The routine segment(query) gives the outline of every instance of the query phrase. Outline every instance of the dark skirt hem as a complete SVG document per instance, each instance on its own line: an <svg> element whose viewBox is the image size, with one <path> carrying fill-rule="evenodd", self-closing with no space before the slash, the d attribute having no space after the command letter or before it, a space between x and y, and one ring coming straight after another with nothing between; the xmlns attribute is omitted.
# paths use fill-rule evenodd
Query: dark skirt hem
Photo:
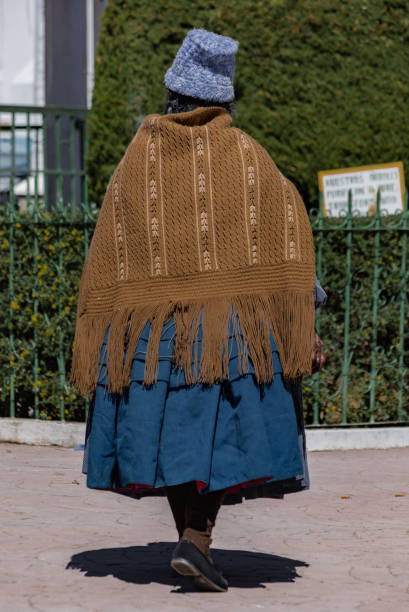
<svg viewBox="0 0 409 612"><path fill-rule="evenodd" d="M241 503L245 500L260 498L270 498L283 499L285 494L296 492L309 489L309 485L304 480L303 476L297 477L293 477L277 481L267 482L272 479L270 475L266 477L259 478L227 487L227 491L223 503L225 505L230 505ZM136 499L141 499L145 497L161 497L166 496L165 487L154 487L150 485L138 483L131 483L124 487L98 487L88 486L88 488L95 490L108 491L118 493ZM205 482L196 480L196 485L199 493L206 494L204 491L208 486ZM181 482L176 484L185 484Z"/></svg>

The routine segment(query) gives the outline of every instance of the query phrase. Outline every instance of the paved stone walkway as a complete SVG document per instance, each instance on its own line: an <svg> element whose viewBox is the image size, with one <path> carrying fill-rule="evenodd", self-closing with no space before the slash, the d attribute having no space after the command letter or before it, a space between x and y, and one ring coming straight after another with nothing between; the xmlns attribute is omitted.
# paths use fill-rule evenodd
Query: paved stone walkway
<svg viewBox="0 0 409 612"><path fill-rule="evenodd" d="M137 501L112 493L87 490L80 470L83 453L64 448L0 444L0 611L5 612L24 612L30 610L42 612L112 612L186 610L266 610L312 612L403 612L409 609L409 448L365 451L336 451L309 453L312 491L289 495L283 500L250 501L240 506L222 507L215 532L214 557L231 584L227 594L194 592L188 581L173 573L169 566L169 558L175 542L175 533L165 499L154 498Z"/></svg>

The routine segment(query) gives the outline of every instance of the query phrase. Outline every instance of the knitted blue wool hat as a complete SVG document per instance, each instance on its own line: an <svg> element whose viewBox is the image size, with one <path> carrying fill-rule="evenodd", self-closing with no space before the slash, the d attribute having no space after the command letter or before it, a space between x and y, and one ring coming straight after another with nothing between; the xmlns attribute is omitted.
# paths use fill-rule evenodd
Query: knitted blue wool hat
<svg viewBox="0 0 409 612"><path fill-rule="evenodd" d="M180 94L196 98L218 102L231 102L234 98L233 78L235 63L235 54L238 48L238 42L229 37L220 35L201 29L192 29L187 34L171 66L165 74L165 83L167 88Z"/></svg>

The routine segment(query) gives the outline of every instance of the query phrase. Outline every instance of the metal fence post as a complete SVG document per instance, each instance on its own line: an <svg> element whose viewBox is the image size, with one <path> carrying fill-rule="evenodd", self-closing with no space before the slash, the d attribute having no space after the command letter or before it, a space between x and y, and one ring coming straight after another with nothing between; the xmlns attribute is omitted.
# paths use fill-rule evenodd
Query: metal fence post
<svg viewBox="0 0 409 612"><path fill-rule="evenodd" d="M86 260L89 248L89 237L88 224L91 217L90 212L89 200L88 183L88 177L86 173L84 175L84 198L83 209L84 231L84 261ZM86 160L88 153L88 128L87 124L85 124L82 136L83 138L83 143L84 157ZM85 419L87 422L89 411L90 401L88 395L85 399Z"/></svg>
<svg viewBox="0 0 409 612"><path fill-rule="evenodd" d="M380 271L379 267L380 251L380 228L381 218L380 203L381 193L378 189L376 200L376 207L374 215L374 229L375 233L374 242L374 256L373 254L374 267L372 287L372 325L371 344L370 393L369 402L370 422L374 422L376 391L376 385L378 370L377 358L378 352L377 340L378 328L378 311L379 289L379 275Z"/></svg>
<svg viewBox="0 0 409 612"><path fill-rule="evenodd" d="M344 313L344 340L342 370L342 424L347 423L348 393L349 369L351 358L349 347L350 321L350 310L351 288L352 273L351 269L352 247L352 191L349 189L348 196L347 223L346 226L346 264L345 269L346 277L344 293L345 310Z"/></svg>
<svg viewBox="0 0 409 612"><path fill-rule="evenodd" d="M33 233L33 268L34 286L32 291L34 328L33 331L33 371L34 405L34 414L35 418L39 418L39 354L38 346L39 340L37 323L39 311L39 241L38 231L40 231L38 226L39 216L38 178L38 172L36 167L34 174L34 190L33 213L34 228ZM28 178L27 198L27 202L29 202L29 180ZM30 179L31 173L31 165L29 168L28 176Z"/></svg>
<svg viewBox="0 0 409 612"><path fill-rule="evenodd" d="M9 351L10 355L9 359L10 371L9 377L10 395L10 417L15 418L15 369L14 365L16 356L15 355L14 318L14 309L16 305L14 289L14 240L15 218L15 201L14 188L15 166L15 114L13 111L11 126L11 166L10 189L8 207L8 219L9 265Z"/></svg>
<svg viewBox="0 0 409 612"><path fill-rule="evenodd" d="M317 227L318 229L318 247L316 253L316 273L320 282L323 282L322 274L323 244L323 226L324 222L323 203L323 196L321 192L319 194L319 203ZM314 398L313 405L313 425L319 425L320 395L320 375L318 372L313 375L313 394ZM320 329L321 315L319 307L316 311L316 330L319 335L320 333Z"/></svg>
<svg viewBox="0 0 409 612"><path fill-rule="evenodd" d="M402 220L401 253L400 278L400 294L399 317L399 370L400 374L399 379L398 405L397 412L398 421L403 421L403 408L404 398L403 398L407 369L404 362L405 352L405 318L407 315L407 307L408 301L407 294L408 290L407 281L408 281L407 274L408 240L408 217L409 213L408 202L408 193L405 189L404 204L404 208Z"/></svg>

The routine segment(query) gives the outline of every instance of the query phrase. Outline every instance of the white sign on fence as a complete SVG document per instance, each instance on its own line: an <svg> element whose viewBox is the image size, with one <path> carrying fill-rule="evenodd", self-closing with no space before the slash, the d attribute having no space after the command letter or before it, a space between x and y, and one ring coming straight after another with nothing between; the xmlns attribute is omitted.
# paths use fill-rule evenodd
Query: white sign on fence
<svg viewBox="0 0 409 612"><path fill-rule="evenodd" d="M348 191L352 191L352 210L362 215L372 215L376 208L376 196L379 188L381 195L381 210L393 215L402 211L404 207L404 175L402 162L393 162L395 163L382 164L343 169L323 171L319 172L319 188L323 196L323 210L325 215L335 217L344 216L348 207Z"/></svg>

